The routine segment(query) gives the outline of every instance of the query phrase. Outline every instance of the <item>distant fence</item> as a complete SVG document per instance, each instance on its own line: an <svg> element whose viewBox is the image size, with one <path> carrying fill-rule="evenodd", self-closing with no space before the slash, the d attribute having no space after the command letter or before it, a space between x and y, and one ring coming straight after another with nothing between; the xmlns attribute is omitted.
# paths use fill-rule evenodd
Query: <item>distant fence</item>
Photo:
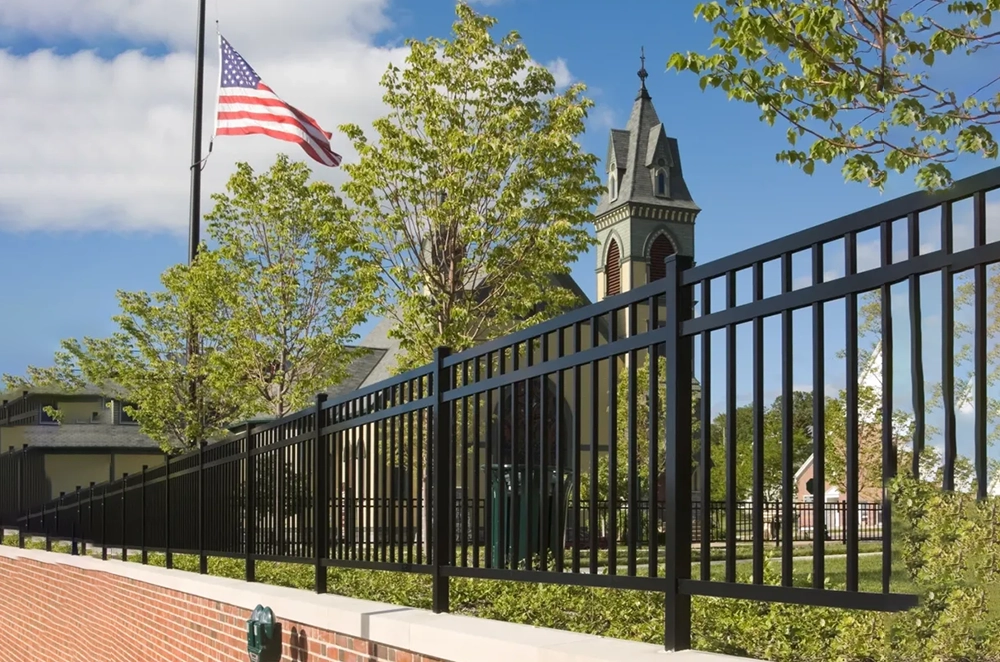
<svg viewBox="0 0 1000 662"><path fill-rule="evenodd" d="M197 553L204 573L209 555L242 558L250 581L259 560L312 564L316 591L325 593L328 566L424 573L432 577L433 610L449 610L449 578L462 577L643 590L664 593L665 648L690 648L691 595L889 611L913 607L917 596L890 592L893 559L891 503L862 508L860 494L858 296L874 290L882 295L881 475L886 482L896 475L899 444L908 443L919 453L925 442L922 324L919 292L921 275L937 273L951 290L954 275L970 269L976 290L974 363L977 376L986 374L986 265L1000 260L1000 244L986 242L986 192L1000 187L1000 168L960 181L949 191L909 195L698 267L685 257L668 258L665 278L459 353L438 349L432 363L330 401L320 396L313 407L170 461L164 466L64 496L19 520L21 533L147 551ZM803 521L828 523L829 503L797 504L792 409L793 310L805 311L810 319L812 351L813 430L825 430L825 377L826 343L825 303L843 300L846 383L844 505L836 505L839 527L802 527ZM780 503L776 525L765 497L764 364L780 370ZM915 422L912 439L899 440L893 429L892 343L902 332L908 336ZM749 375L753 391L750 505L738 503L737 374ZM944 488L955 484L954 349L943 332L941 365L945 397ZM985 379L977 379L971 400L976 412L974 465L980 497L985 497L987 454ZM860 540L876 537L868 522L876 521L881 542L881 591L860 591ZM826 588L826 547L832 528L845 545L843 590ZM726 495L721 507L696 508L692 498L693 468L699 485L713 485L712 473L723 472ZM953 205L964 198L972 200L972 247L953 246ZM910 325L893 324L890 286L905 281L910 291ZM875 232L882 265L858 272L858 234ZM921 252L921 214L933 209L941 227L941 248ZM814 434L812 442L814 484L826 485L827 435ZM764 584L770 530L780 540L779 585ZM796 575L792 546L804 537L811 540L810 580ZM712 332L724 337L723 385L713 384ZM764 318L780 318L780 351L764 353ZM809 261L812 283L793 287L792 257ZM737 581L737 545L749 540L749 581ZM718 399L725 401L725 438L706 424ZM746 323L753 331L752 351L737 353L736 327ZM824 248L833 243L844 247L843 264L824 266ZM737 272L752 275L749 301L737 303ZM901 260L892 251L897 222L907 236L908 254ZM954 329L953 305L946 292L942 302L941 329ZM722 540L722 575L713 572L713 538ZM765 263L777 265L780 284L765 288ZM665 504L658 517L643 516L642 501ZM721 283L725 296L712 299L713 283ZM696 540L701 553L697 565L690 561ZM845 276L829 277L829 270L842 266Z"/></svg>
<svg viewBox="0 0 1000 662"><path fill-rule="evenodd" d="M152 532L160 526L165 529L170 520L169 505L155 489L157 473L148 472L145 488L140 473L131 479L138 484L136 517L146 523L152 538L144 544L141 537L118 533L123 522L116 515L110 527L101 521L104 512L113 513L106 496L97 486L92 496L90 488L61 496L59 500L46 504L36 499L27 509L27 522L49 532L54 539L103 539L107 546L118 546L123 538L130 547L162 548L162 536ZM455 501L455 543L485 546L492 537L483 524L488 521L486 499L459 499ZM336 527L333 543L356 544L400 544L410 548L417 543L416 531L410 537L404 527L361 528L356 516ZM312 545L312 528L305 527L299 532L299 521L290 505L288 516L265 533L257 530L263 541L274 547L272 555L286 556L294 546L283 542L301 539L305 545ZM554 552L559 549L572 550L576 541L586 546L591 536L589 502L580 504L581 524L576 526L567 518ZM845 502L827 502L824 507L825 517L820 527L827 541L843 542L847 539ZM881 503L859 503L858 539L862 541L881 541ZM812 518L814 511L812 502L795 502L793 509L793 541L808 542L813 540ZM709 502L709 542L725 542L727 517L725 502ZM763 509L765 517L764 540L779 544L781 539L780 502L765 502ZM753 539L753 503L737 502L737 542L750 543ZM345 513L382 511L401 504L397 499L346 499ZM650 502L640 500L636 505L640 526L633 540L640 546L649 546ZM596 536L599 549L607 550L611 507L606 503L598 503ZM662 503L653 508L657 544L661 546L667 541L659 530L666 517L666 505ZM693 525L692 544L701 542L701 503L695 501L692 505ZM243 535L227 540L219 539L213 548L234 550L244 544ZM616 508L615 520L628 522L629 506L623 503ZM0 520L15 529L19 517L10 509ZM423 508L418 498L402 502L402 508L417 511ZM618 543L628 542L627 532L619 529ZM0 471L5 466L3 461L8 456L0 456ZM5 489L2 496L14 493ZM572 503L567 505L569 511L574 510ZM222 501L223 495L214 495Z"/></svg>

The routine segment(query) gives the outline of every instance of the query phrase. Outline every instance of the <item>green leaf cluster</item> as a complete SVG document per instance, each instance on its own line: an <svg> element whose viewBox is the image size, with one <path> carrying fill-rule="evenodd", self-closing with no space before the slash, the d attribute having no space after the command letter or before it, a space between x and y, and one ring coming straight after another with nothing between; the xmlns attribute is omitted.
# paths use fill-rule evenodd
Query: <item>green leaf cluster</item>
<svg viewBox="0 0 1000 662"><path fill-rule="evenodd" d="M355 124L342 127L360 157L357 163L344 165L351 179L342 187L364 232L361 255L382 272L379 313L392 317L403 354L400 368L426 363L437 345L462 350L480 341L541 321L576 303L576 295L549 282L548 274L567 273L573 260L594 241L589 233L590 209L601 189L595 173L596 157L583 151L577 141L592 102L583 96L584 86L576 84L558 93L552 73L532 62L516 31L496 40L490 32L497 22L460 3L451 38L408 42L410 52L403 67L390 66L382 80L388 114L374 122L375 139Z"/></svg>
<svg viewBox="0 0 1000 662"><path fill-rule="evenodd" d="M307 406L314 395L345 379L347 367L357 350L349 350L347 346L358 338L353 329L364 320L373 307L377 274L370 263L360 258L361 231L330 183L310 179L310 168L281 154L267 172L256 174L250 166L241 162L227 184L228 194L214 194L215 207L206 217L209 233L218 248L203 251L199 259L216 263L226 274L236 302L221 329L227 371L241 377L246 397L260 413L279 417Z"/></svg>
<svg viewBox="0 0 1000 662"><path fill-rule="evenodd" d="M946 187L953 181L948 165L964 153L995 159L999 148L990 128L1000 117L1000 95L994 73L988 68L973 82L968 81L975 60L966 57L998 44L1000 33L991 27L992 12L1000 8L1000 1L930 0L916 4L887 0L721 0L697 4L694 16L712 25L715 36L706 52L673 53L666 67L699 75L701 87L722 90L728 97L759 107L762 122L785 124L790 148L775 155L778 161L793 164L811 175L817 163L843 162L844 179L883 188L891 171L902 174L915 169L917 185L930 189ZM964 63L948 56L966 56Z"/></svg>

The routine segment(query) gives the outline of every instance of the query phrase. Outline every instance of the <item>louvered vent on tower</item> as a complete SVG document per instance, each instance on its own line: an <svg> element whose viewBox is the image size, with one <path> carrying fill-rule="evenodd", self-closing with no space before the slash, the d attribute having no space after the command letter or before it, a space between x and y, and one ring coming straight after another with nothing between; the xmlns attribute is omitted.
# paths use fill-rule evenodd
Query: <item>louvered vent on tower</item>
<svg viewBox="0 0 1000 662"><path fill-rule="evenodd" d="M612 239L608 248L605 267L606 289L606 296L612 296L621 293L620 254L619 248L616 241Z"/></svg>
<svg viewBox="0 0 1000 662"><path fill-rule="evenodd" d="M664 278L666 274L665 259L674 254L675 250L671 242L665 235L661 234L653 242L650 250L649 277L650 282Z"/></svg>

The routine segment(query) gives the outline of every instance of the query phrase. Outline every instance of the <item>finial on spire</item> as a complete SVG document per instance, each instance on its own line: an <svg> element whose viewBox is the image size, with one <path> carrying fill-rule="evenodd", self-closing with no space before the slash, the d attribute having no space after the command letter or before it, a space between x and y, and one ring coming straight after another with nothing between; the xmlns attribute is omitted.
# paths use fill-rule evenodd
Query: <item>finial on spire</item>
<svg viewBox="0 0 1000 662"><path fill-rule="evenodd" d="M638 76L641 82L640 96L644 96L648 97L648 92L645 85L645 81L648 76L648 73L645 68L645 60L644 47L641 47L641 51L640 58L641 66L638 72Z"/></svg>

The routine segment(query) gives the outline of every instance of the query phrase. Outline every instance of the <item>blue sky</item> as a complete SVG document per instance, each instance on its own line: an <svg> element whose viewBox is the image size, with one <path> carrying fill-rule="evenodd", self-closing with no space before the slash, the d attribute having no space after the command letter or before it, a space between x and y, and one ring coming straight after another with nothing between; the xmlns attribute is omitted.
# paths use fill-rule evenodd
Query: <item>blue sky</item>
<svg viewBox="0 0 1000 662"><path fill-rule="evenodd" d="M186 221L195 2L153 0L133 3L124 11L112 0L96 0L83 6L64 0L42 3L14 0L0 15L0 78L8 81L0 105L0 143L14 146L0 160L0 219L0 280L4 285L0 331L0 372L22 373L28 364L48 364L61 338L111 333L116 290L155 289L163 269L186 258ZM785 148L784 131L761 124L756 109L700 90L696 76L664 71L671 52L704 49L712 38L709 27L693 20L693 2L617 2L613 8L595 0L495 0L479 7L498 18L500 31L518 30L534 59L586 83L596 104L582 145L603 159L609 127L624 127L638 86L639 48L646 47L649 92L670 135L679 139L687 184L702 210L697 226L697 262L706 262L911 191L911 177L896 177L882 194L858 184L844 184L838 166L820 167L812 177L774 161L774 153ZM447 36L454 14L451 0L346 0L333 6L320 0L289 0L283 12L265 0L209 0L210 19L220 18L223 33L276 91L331 129L344 122L368 122L379 114L378 79L389 61L399 61L405 37ZM266 166L280 150L302 159L296 148L255 137L220 140L205 172L206 195L222 186L236 159ZM808 317L796 314L795 384L811 384ZM830 312L828 380L833 388L841 387L844 373L835 360L837 314ZM573 265L573 276L592 297L595 291L593 251ZM969 157L952 168L957 176L971 175L992 165ZM908 389L908 364L897 358L897 389ZM737 375L741 399L750 397L748 374ZM778 371L766 378L769 397L778 393ZM925 346L932 346L931 318L925 319ZM343 138L335 132L334 145L352 158ZM908 346L897 336L897 353L907 356ZM717 367L724 368L722 346L717 345ZM215 48L210 39L208 61L214 68ZM316 173L337 184L339 173ZM929 286L923 300L940 300ZM768 321L769 338L780 328ZM209 106L214 73L209 71ZM721 375L714 390L723 394ZM896 333L907 328L901 317Z"/></svg>

